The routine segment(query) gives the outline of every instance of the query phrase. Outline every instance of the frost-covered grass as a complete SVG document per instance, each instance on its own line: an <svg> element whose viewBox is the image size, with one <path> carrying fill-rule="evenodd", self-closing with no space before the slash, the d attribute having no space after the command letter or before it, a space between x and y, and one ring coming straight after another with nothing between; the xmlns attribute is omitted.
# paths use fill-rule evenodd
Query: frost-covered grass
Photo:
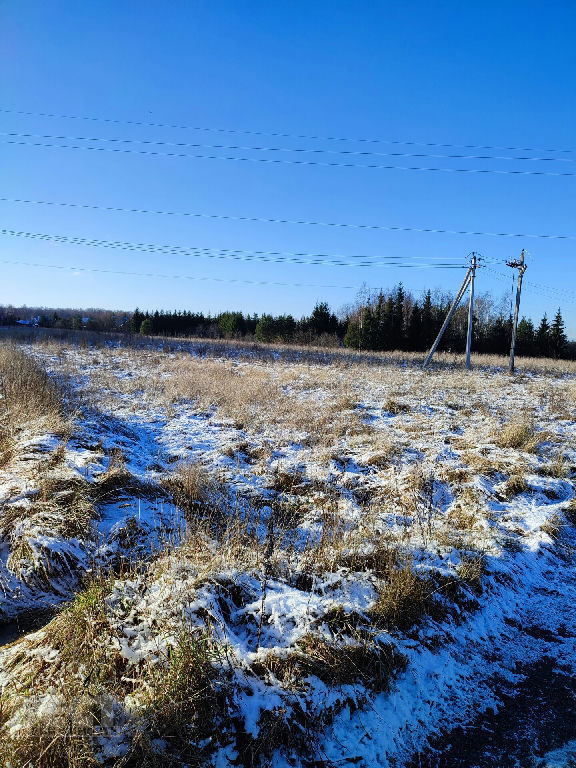
<svg viewBox="0 0 576 768"><path fill-rule="evenodd" d="M498 680L521 680L522 668L546 657L568 665L576 657L574 603L576 373L569 364L542 360L511 378L500 369L503 361L476 359L474 372L459 371L446 360L427 373L395 356L369 356L203 342L146 342L139 348L64 344L46 340L26 348L30 359L64 382L63 404L74 417L66 435L43 427L20 432L0 476L0 575L5 616L65 602L57 616L40 631L0 650L1 764L51 766L191 765L302 766L308 764L407 765L456 725L464 728L485 710L498 707ZM541 749L559 747L549 733Z"/></svg>

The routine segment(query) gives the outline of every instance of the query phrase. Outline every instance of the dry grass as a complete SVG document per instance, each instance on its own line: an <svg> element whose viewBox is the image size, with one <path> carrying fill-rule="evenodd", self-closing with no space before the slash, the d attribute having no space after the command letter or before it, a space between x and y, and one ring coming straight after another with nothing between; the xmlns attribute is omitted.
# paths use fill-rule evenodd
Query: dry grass
<svg viewBox="0 0 576 768"><path fill-rule="evenodd" d="M429 577L423 575L415 570L411 559L407 558L400 567L391 568L378 591L378 597L370 612L371 620L378 626L389 630L393 629L403 631L409 630L426 615L438 618L442 617L443 611L436 597L436 583Z"/></svg>
<svg viewBox="0 0 576 768"><path fill-rule="evenodd" d="M259 535L258 518L248 514L239 514L239 510L226 514L220 509L211 514L209 510L197 516L189 523L178 551L184 560L196 568L199 582L211 574L233 568L240 568L247 570L258 568L268 561L273 565L279 555L274 549L272 553L267 552L267 544ZM152 566L155 573L160 573L171 566L171 556L169 551L164 557L160 557Z"/></svg>
<svg viewBox="0 0 576 768"><path fill-rule="evenodd" d="M509 448L531 452L537 451L539 445L546 439L545 435L537 431L535 425L534 420L530 418L523 418L507 423L499 434L496 442L499 447L504 448Z"/></svg>
<svg viewBox="0 0 576 768"><path fill-rule="evenodd" d="M541 474L549 477L561 479L569 477L570 473L570 468L568 460L563 450L559 448L552 456L550 462L541 469Z"/></svg>
<svg viewBox="0 0 576 768"><path fill-rule="evenodd" d="M0 743L0 765L13 766L33 765L39 768L90 768L101 764L95 735L111 726L111 704L130 694L136 696L138 703L131 715L124 714L118 724L123 730L129 746L127 755L116 766L166 765L202 762L202 750L197 744L211 736L224 703L221 682L217 686L219 653L207 630L182 628L156 664L143 663L131 666L121 654L108 613L106 599L113 585L109 579L99 579L90 584L46 627L44 644L53 649L51 660L24 648L10 659L12 668L20 667L18 688L3 691L0 701L0 727L6 725L21 706L25 708L26 716L19 729ZM49 689L54 704L42 713L34 697ZM154 739L161 739L166 747L152 748Z"/></svg>
<svg viewBox="0 0 576 768"><path fill-rule="evenodd" d="M388 466L402 454L403 446L398 442L396 442L389 437L381 437L379 438L375 436L373 440L369 441L369 448L368 452L362 455L359 460L363 464L367 466L379 467L379 468ZM368 441L361 441L365 444Z"/></svg>
<svg viewBox="0 0 576 768"><path fill-rule="evenodd" d="M311 623L311 632L283 652L265 652L263 642L251 672L287 691L292 708L279 706L261 716L261 735L238 734L237 755L248 765L263 764L279 745L302 750L314 725L297 703L313 676L330 686L363 685L370 693L386 689L403 660L377 638L384 630L418 636L418 625L427 620L459 620L480 594L486 565L479 542L488 531L485 492L471 488L478 474L511 476L501 487L506 499L527 489L524 473L542 470L561 478L567 471L561 450L541 467L538 458L517 453L536 451L547 434L531 418L530 382L519 394L518 380L482 371L461 375L447 359L427 374L419 372L415 355L406 368L398 365L404 355L375 356L291 350L281 347L238 350L238 345L205 343L204 358L150 349L90 350L82 359L91 361L93 395L105 388L112 404L118 393L133 395L135 409L145 399L170 413L184 404L213 423L225 420L226 446L236 426L229 457L245 455L262 460L249 469L261 475L262 498L235 495L233 484L244 467L214 472L203 462L179 463L163 484L164 491L185 512L189 528L177 552L165 553L144 569L145 583L163 577L193 591L208 587L225 622L237 611L225 612L226 593L240 588L234 572L262 585L263 607L272 577L312 596L320 579L361 579L377 588L377 599L364 616L336 606ZM208 613L203 627L170 626L171 646L154 665L145 660L127 670L126 659L119 654L105 600L109 584L89 586L47 629L48 642L62 650L49 672L40 655L18 661L23 697L54 687L63 701L47 720L30 717L29 725L0 756L0 762L31 760L43 767L93 768L92 755L84 745L84 724L95 715L90 702L105 696L136 696L142 708L130 723L133 744L124 765L201 764L205 757L198 745L219 729L219 720L232 698L223 673L233 675L233 666L221 663L225 650L214 641ZM92 513L81 486L59 485L52 473L62 459L55 455L45 466L31 508L41 521L58 499L68 510L66 536L81 535ZM89 503L104 503L125 494L159 493L135 482L117 455L95 485ZM447 542L460 563L441 573L416 564L409 552L418 546L418 562L442 556ZM312 465L309 476L294 463L274 464L291 443L303 449L297 458ZM494 445L512 391L517 399L519 417L506 423ZM8 535L28 511L14 507L2 520ZM342 459L318 480L318 455ZM372 430L368 420L383 407L389 411L384 429ZM24 537L14 559L27 562L35 555ZM447 507L445 492L444 483L452 483L456 500ZM68 702L76 697L80 703L74 727ZM161 756L152 742L165 738L169 750ZM402 464L390 466L402 450L410 451ZM62 355L73 371L79 360ZM69 735L73 734L78 752L70 752ZM576 513L570 508L565 516L574 523ZM13 704L3 702L5 720ZM561 404L541 401L557 412ZM130 371L119 379L117 365ZM444 450L459 453L445 461ZM154 628L167 635L168 626Z"/></svg>
<svg viewBox="0 0 576 768"><path fill-rule="evenodd" d="M306 478L301 471L295 469L291 471L284 471L278 465L274 472L271 488L278 493L294 495L304 495L309 491L309 486L306 482Z"/></svg>
<svg viewBox="0 0 576 768"><path fill-rule="evenodd" d="M554 514L541 526L541 530L547 534L554 541L558 540L563 527L565 524L563 517L559 514Z"/></svg>
<svg viewBox="0 0 576 768"><path fill-rule="evenodd" d="M254 431L276 427L289 430L309 445L328 445L344 435L364 433L370 430L356 410L341 410L342 396L352 405L347 386L343 385L344 395L336 389L334 398L318 400L321 382L316 381L311 389L303 377L304 372L297 367L290 371L274 365L253 365L248 368L223 360L199 359L181 357L166 363L165 370L171 374L166 384L166 393L174 401L185 399L193 400L199 409L207 411L217 407L219 414L231 420L237 428L245 428Z"/></svg>
<svg viewBox="0 0 576 768"><path fill-rule="evenodd" d="M114 449L110 452L110 459L106 471L98 475L95 484L89 489L95 504L104 504L114 502L129 496L137 496L141 498L156 498L163 495L162 489L157 485L150 482L141 481L126 469L124 458L121 451Z"/></svg>
<svg viewBox="0 0 576 768"><path fill-rule="evenodd" d="M225 698L216 683L219 676L216 664L223 656L206 630L193 631L183 628L169 649L165 662L150 669L147 678L147 689L142 716L148 736L168 740L171 752L177 754L179 761L202 761L202 750L197 744L214 736L214 727L222 714Z"/></svg>
<svg viewBox="0 0 576 768"><path fill-rule="evenodd" d="M448 466L441 470L439 474L440 479L453 485L460 487L471 479L469 469L465 467L452 467Z"/></svg>
<svg viewBox="0 0 576 768"><path fill-rule="evenodd" d="M229 491L223 479L211 472L200 462L185 462L177 465L176 470L163 481L163 487L169 494L174 504L178 506L185 514L188 521L194 521L199 517L209 517L221 519L230 515L232 511Z"/></svg>
<svg viewBox="0 0 576 768"><path fill-rule="evenodd" d="M304 636L297 644L297 649L282 657L270 653L257 667L258 671L265 669L289 688L300 688L308 676L315 676L327 685L337 686L361 683L377 693L388 690L393 674L404 666L404 658L394 650L393 646L376 640L370 633L358 631L344 640L340 640L323 638L315 633Z"/></svg>
<svg viewBox="0 0 576 768"><path fill-rule="evenodd" d="M445 543L459 543L459 547L463 547L466 536L468 541L471 540L476 530L480 524L486 512L486 507L477 491L473 488L469 487L465 487L462 492L451 506L446 516L448 539Z"/></svg>
<svg viewBox="0 0 576 768"><path fill-rule="evenodd" d="M383 405L384 410L395 415L406 413L410 412L411 408L408 404L397 399L393 397L389 396L385 401Z"/></svg>
<svg viewBox="0 0 576 768"><path fill-rule="evenodd" d="M95 704L87 694L68 702L56 702L50 713L43 714L31 713L26 725L0 744L0 764L9 768L16 767L39 768L96 768L102 764L97 758L94 747Z"/></svg>
<svg viewBox="0 0 576 768"><path fill-rule="evenodd" d="M65 552L51 546L50 537L86 540L93 535L93 521L96 515L92 497L92 490L89 483L76 475L60 475L48 474L41 479L39 488L31 495L30 504L15 504L6 506L0 519L0 537L9 543L10 551L7 562L7 568L29 584L36 584L45 588L56 582L60 576L74 576L77 555L72 548Z"/></svg>
<svg viewBox="0 0 576 768"><path fill-rule="evenodd" d="M486 559L482 554L472 555L462 555L457 568L457 576L477 593L482 592L482 578L486 572Z"/></svg>
<svg viewBox="0 0 576 768"><path fill-rule="evenodd" d="M12 456L17 435L24 426L37 421L37 429L63 433L66 427L62 394L54 382L34 359L14 345L3 343L0 346L0 463L6 463Z"/></svg>
<svg viewBox="0 0 576 768"><path fill-rule="evenodd" d="M0 373L3 401L8 420L12 421L19 425L34 418L41 418L46 419L58 426L62 426L63 409L61 393L56 385L35 359L15 346L3 344L0 347Z"/></svg>
<svg viewBox="0 0 576 768"><path fill-rule="evenodd" d="M250 340L208 339L188 336L162 339L165 351L183 350L205 357L211 356L250 359L258 358L272 361L280 357L288 362L300 362L324 365L356 366L378 368L392 366L408 365L420 371L426 353L395 351L379 352L354 350L346 348L330 349L311 345L281 344L267 344ZM71 346L87 349L102 349L107 344L120 345L124 348L138 350L141 354L158 348L159 337L129 336L117 333L101 333L90 331L72 331L60 329L9 327L0 330L4 339L18 342L35 343L51 347ZM527 371L553 376L576 374L576 361L548 358L516 357L517 378ZM457 372L466 375L462 370L462 356L447 352L435 353L434 362L429 373L434 374L445 371ZM472 353L472 364L474 369L488 369L505 372L508 368L508 356Z"/></svg>
<svg viewBox="0 0 576 768"><path fill-rule="evenodd" d="M487 477L491 477L498 473L506 473L508 467L508 463L499 458L469 449L460 452L461 459L466 462L467 466L472 470L479 474Z"/></svg>
<svg viewBox="0 0 576 768"><path fill-rule="evenodd" d="M503 500L509 500L527 491L529 487L524 475L518 472L511 476L508 480L497 488L498 496Z"/></svg>
<svg viewBox="0 0 576 768"><path fill-rule="evenodd" d="M576 498L573 498L570 502L568 506L565 510L565 515L567 520L570 525L576 526Z"/></svg>

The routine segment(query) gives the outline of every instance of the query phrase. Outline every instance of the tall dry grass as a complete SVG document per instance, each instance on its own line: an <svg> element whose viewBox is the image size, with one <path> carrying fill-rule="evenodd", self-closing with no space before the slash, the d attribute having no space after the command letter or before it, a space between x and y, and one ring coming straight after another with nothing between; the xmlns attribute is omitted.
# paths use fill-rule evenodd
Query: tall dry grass
<svg viewBox="0 0 576 768"><path fill-rule="evenodd" d="M164 364L164 371L172 373L165 383L165 394L174 401L185 399L193 401L199 409L209 411L216 407L220 415L233 421L237 428L255 431L278 427L298 433L303 441L313 445L330 443L345 435L351 435L370 431L355 408L356 401L350 394L349 387L332 388L327 394L320 376L311 381L307 380L297 365L289 369L272 365L239 365L227 360L181 356Z"/></svg>
<svg viewBox="0 0 576 768"><path fill-rule="evenodd" d="M62 432L65 428L65 415L62 394L58 387L34 358L13 344L0 344L0 457L3 464L10 458L18 432L34 421L36 429Z"/></svg>

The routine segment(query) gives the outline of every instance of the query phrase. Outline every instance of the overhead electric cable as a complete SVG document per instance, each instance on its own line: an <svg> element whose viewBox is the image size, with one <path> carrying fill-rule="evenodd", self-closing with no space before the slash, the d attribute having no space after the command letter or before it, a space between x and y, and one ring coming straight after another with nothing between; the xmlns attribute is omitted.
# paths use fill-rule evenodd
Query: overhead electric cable
<svg viewBox="0 0 576 768"><path fill-rule="evenodd" d="M332 222L278 218L274 218L203 213L199 212L174 211L139 208L131 208L59 201L33 200L18 198L0 197L0 202L62 207L103 211L155 215L172 216L266 223L360 229L424 233L433 233L457 235L517 238L533 238L571 240L575 240L576 236L570 235L536 234L455 230L435 228L421 228L372 224Z"/></svg>
<svg viewBox="0 0 576 768"><path fill-rule="evenodd" d="M57 144L42 142L34 142L14 140L3 140L3 143L11 145L101 152L197 159L291 165L391 170L477 174L517 175L566 177L576 177L576 172L546 171L502 169L455 168L437 167L405 166L391 165L376 163L351 163L309 160L301 160L282 158L233 156L227 155L214 155L199 153L186 153L149 150L139 150L114 147L106 147L82 145Z"/></svg>
<svg viewBox="0 0 576 768"><path fill-rule="evenodd" d="M103 142L115 144L134 144L138 145L217 150L272 152L286 152L310 154L321 154L367 157L394 157L448 159L498 160L507 161L566 162L576 162L576 158L534 157L528 156L502 156L467 154L440 154L420 152L379 152L359 150L346 150L317 148L256 146L229 144L215 144L162 141L157 140L110 137L96 137L25 133L0 131L0 135L11 138L38 139L44 140L74 142L78 141L96 143Z"/></svg>
<svg viewBox="0 0 576 768"><path fill-rule="evenodd" d="M523 284L525 285L529 285L531 289L553 298L557 297L569 303L576 303L576 293L572 292L568 290L530 281L524 279ZM508 281L509 275L500 272L490 267L486 267L486 270Z"/></svg>
<svg viewBox="0 0 576 768"><path fill-rule="evenodd" d="M540 148L493 145L462 144L429 142L422 142L410 140L395 140L379 138L349 137L302 134L295 134L287 132L272 132L253 130L246 130L217 127L197 126L169 123L90 116L62 114L55 113L5 109L0 109L0 113L32 117L72 120L144 127L232 134L243 135L248 135L305 140L347 142L417 146L444 148L454 148L505 151L542 152L565 154L575 153L576 149Z"/></svg>
<svg viewBox="0 0 576 768"><path fill-rule="evenodd" d="M9 229L0 229L0 235L83 246L182 256L194 256L202 258L279 263L292 263L325 266L364 267L384 267L461 269L466 267L456 262L427 262L409 261L404 257L374 257L354 255L348 258L364 259L363 261L345 262L343 257L326 258L326 254L286 253L271 251L245 251L238 249L216 249L196 246L190 247L141 243L126 241L112 241L101 239L93 239L74 236L13 230ZM371 262L367 259L377 259Z"/></svg>
<svg viewBox="0 0 576 768"><path fill-rule="evenodd" d="M133 276L158 279L184 279L194 281L208 281L222 283L292 287L304 287L330 289L344 289L353 290L358 289L358 285L344 285L279 282L272 281L223 278L181 274L154 273L148 272L128 271L65 265L48 264L17 260L7 260L1 259L0 264L13 265L37 268L44 268L76 272L80 272L126 276Z"/></svg>

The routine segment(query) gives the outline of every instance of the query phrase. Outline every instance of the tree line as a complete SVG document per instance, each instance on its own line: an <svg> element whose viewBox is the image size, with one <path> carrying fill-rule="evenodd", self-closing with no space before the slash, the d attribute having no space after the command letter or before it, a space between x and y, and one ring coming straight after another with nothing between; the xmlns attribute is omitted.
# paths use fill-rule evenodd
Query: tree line
<svg viewBox="0 0 576 768"><path fill-rule="evenodd" d="M251 337L260 342L308 343L323 344L329 346L340 345L345 336L347 325L346 320L340 320L330 309L326 302L318 302L310 315L297 320L291 314L273 315L269 314L257 315L246 315L237 311L227 311L213 316L187 311L164 312L160 311L143 313L137 307L130 320L130 332L148 335L193 336L229 339Z"/></svg>
<svg viewBox="0 0 576 768"><path fill-rule="evenodd" d="M261 342L315 344L326 346L346 346L360 350L384 351L388 350L424 351L430 348L444 320L452 300L449 294L433 294L429 289L419 301L400 284L392 290L365 296L343 311L339 319L324 301L317 303L310 315L297 320L291 314L273 315L245 315L240 312L224 312L212 317L190 312L165 312L143 313L136 309L131 318L130 327L133 333L176 336L183 335L225 338L252 338ZM522 317L518 326L516 351L518 355L562 357L571 355L562 314L559 309L551 322L545 313L537 327L530 318ZM473 348L477 352L507 354L510 348L512 318L487 295L477 296L474 307ZM467 330L467 306L461 306L457 310L442 339L440 349L459 352L465 349Z"/></svg>
<svg viewBox="0 0 576 768"><path fill-rule="evenodd" d="M80 314L77 310L0 307L0 325L23 323L36 326L176 337L191 336L207 338L252 339L261 342L312 344L323 346L347 346L354 349L380 351L393 350L422 352L430 348L442 324L452 300L452 295L428 290L419 300L400 284L392 290L361 294L354 304L343 309L337 317L326 302L318 302L309 316L297 319L291 314L247 314L237 311L227 311L214 315L186 310L143 312L138 308L132 313L97 309L85 310ZM530 318L522 317L518 326L516 354L527 356L575 357L575 344L568 344L562 312L559 308L551 321L545 314L536 326ZM473 348L477 352L507 354L510 347L512 316L488 294L476 296L474 307ZM457 308L439 349L460 352L465 349L467 328L467 306Z"/></svg>
<svg viewBox="0 0 576 768"><path fill-rule="evenodd" d="M344 344L358 349L383 350L425 351L430 348L442 325L452 301L452 295L435 295L428 290L421 301L417 300L400 285L388 293L380 292L359 302L349 314ZM567 336L561 310L558 309L551 323L545 313L536 328L531 318L522 317L518 324L516 348L517 354L527 356L563 357L572 355ZM477 296L474 305L474 312L472 348L477 352L500 354L507 354L510 348L512 328L512 316L496 306L489 294ZM466 345L468 312L467 306L460 306L456 311L441 341L440 349L458 352L464 351Z"/></svg>

